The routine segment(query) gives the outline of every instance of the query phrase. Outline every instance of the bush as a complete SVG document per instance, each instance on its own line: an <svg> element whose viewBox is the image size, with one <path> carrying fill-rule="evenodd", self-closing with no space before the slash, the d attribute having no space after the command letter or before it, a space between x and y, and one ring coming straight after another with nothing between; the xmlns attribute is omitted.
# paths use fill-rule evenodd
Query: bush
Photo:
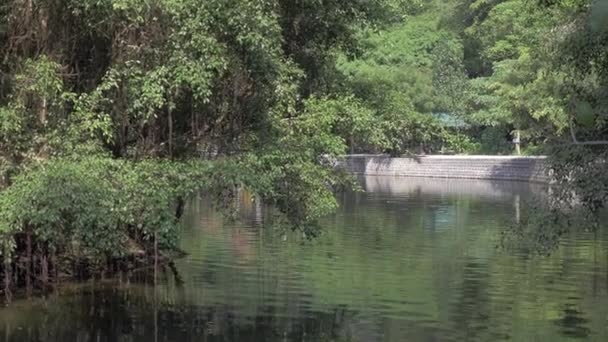
<svg viewBox="0 0 608 342"><path fill-rule="evenodd" d="M475 154L479 152L481 148L481 144L472 140L469 136L460 133L456 133L446 132L445 137L445 146L443 152L461 154Z"/></svg>
<svg viewBox="0 0 608 342"><path fill-rule="evenodd" d="M247 188L278 208L295 228L308 229L315 219L330 212L336 205L330 186L338 185L341 177L333 178L334 167L319 167L301 155L298 160L291 160L297 155L271 150L264 153L207 161L178 162L158 160L132 161L118 160L102 156L79 158L61 158L51 159L13 178L13 183L0 194L0 255L5 275L12 270L46 270L40 279L49 279L49 270L74 275L86 274L94 276L108 269L108 266L130 267L134 258L138 264L150 262L153 251L164 253L175 249L179 234L179 219L185 200L190 194L204 192L217 203L224 212L233 213L234 198L239 187ZM281 160L290 167L274 168L276 160ZM24 273L17 278L23 279Z"/></svg>
<svg viewBox="0 0 608 342"><path fill-rule="evenodd" d="M483 129L480 140L481 144L481 152L487 154L512 154L514 150L513 144L509 141L508 136L508 131L506 128L499 126L495 127L488 127Z"/></svg>
<svg viewBox="0 0 608 342"><path fill-rule="evenodd" d="M102 157L90 157L83 159L54 159L16 177L12 185L2 192L0 200L0 231L2 235L3 255L5 261L21 253L25 253L22 241L26 235L39 254L52 255L79 262L83 260L95 264L126 256L133 252L133 248L149 250L155 241L159 249L172 249L177 245L179 206L188 193L204 186L202 174L208 168L200 162L198 165L156 161L130 162Z"/></svg>

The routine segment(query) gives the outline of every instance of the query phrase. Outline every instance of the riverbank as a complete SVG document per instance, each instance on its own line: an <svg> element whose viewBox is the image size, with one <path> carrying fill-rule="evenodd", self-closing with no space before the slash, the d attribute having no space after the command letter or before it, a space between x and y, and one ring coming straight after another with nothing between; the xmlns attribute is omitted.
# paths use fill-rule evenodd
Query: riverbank
<svg viewBox="0 0 608 342"><path fill-rule="evenodd" d="M339 166L354 174L360 175L441 178L497 180L508 181L521 181L537 183L549 183L546 168L546 157L542 156L439 156L435 155L406 157L392 157L385 155L358 154L356 155L347 155Z"/></svg>

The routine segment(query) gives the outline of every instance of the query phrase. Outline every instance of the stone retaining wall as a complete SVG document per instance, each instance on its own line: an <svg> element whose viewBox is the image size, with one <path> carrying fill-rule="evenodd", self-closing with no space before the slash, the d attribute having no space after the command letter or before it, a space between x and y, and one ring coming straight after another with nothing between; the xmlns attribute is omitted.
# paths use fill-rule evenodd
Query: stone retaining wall
<svg viewBox="0 0 608 342"><path fill-rule="evenodd" d="M414 177L370 176L359 175L357 178L359 182L366 191L372 193L390 194L394 196L415 196L422 193L423 194L433 196L456 196L467 195L488 200L497 200L501 201L506 198L514 197L527 198L541 194L546 187L546 184L531 182L523 182L471 179L461 179Z"/></svg>
<svg viewBox="0 0 608 342"><path fill-rule="evenodd" d="M483 179L513 181L522 181L542 183L548 183L547 173L545 169L545 157L487 156L424 156L393 158L384 155L350 155L340 164L347 170L355 174L382 176L429 177L442 178Z"/></svg>

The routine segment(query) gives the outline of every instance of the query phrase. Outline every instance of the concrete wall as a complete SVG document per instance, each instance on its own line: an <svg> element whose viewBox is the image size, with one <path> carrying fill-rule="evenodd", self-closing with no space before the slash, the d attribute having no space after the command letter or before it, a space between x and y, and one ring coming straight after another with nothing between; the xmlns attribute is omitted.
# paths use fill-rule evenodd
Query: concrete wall
<svg viewBox="0 0 608 342"><path fill-rule="evenodd" d="M548 178L545 169L545 157L484 156L423 156L394 158L384 155L348 155L340 165L354 174L384 176L427 177L465 179L480 179L514 181L522 181L542 183L548 183Z"/></svg>
<svg viewBox="0 0 608 342"><path fill-rule="evenodd" d="M381 176L362 176L357 176L358 181L366 191L372 193L389 194L394 197L415 196L418 194L423 194L436 197L451 196L460 196L465 195L488 200L500 200L513 197L528 198L542 194L546 188L545 184L540 183L471 179L426 178L420 177L409 178L405 177Z"/></svg>

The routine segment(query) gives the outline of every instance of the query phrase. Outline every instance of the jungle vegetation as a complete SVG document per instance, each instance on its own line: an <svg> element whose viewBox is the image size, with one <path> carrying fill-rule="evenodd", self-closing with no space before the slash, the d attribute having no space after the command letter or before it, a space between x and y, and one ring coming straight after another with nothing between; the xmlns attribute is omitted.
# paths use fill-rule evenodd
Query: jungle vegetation
<svg viewBox="0 0 608 342"><path fill-rule="evenodd" d="M512 132L520 131L525 154L548 153L562 203L580 202L594 212L604 206L608 197L608 95L608 3L601 0L134 0L3 0L0 6L0 254L5 295L14 287L40 287L64 277L103 275L138 260L174 249L184 202L193 192L204 192L228 210L242 186L277 208L291 226L313 234L313 221L335 209L334 191L350 183L330 162L349 152L404 153L512 153Z"/></svg>

